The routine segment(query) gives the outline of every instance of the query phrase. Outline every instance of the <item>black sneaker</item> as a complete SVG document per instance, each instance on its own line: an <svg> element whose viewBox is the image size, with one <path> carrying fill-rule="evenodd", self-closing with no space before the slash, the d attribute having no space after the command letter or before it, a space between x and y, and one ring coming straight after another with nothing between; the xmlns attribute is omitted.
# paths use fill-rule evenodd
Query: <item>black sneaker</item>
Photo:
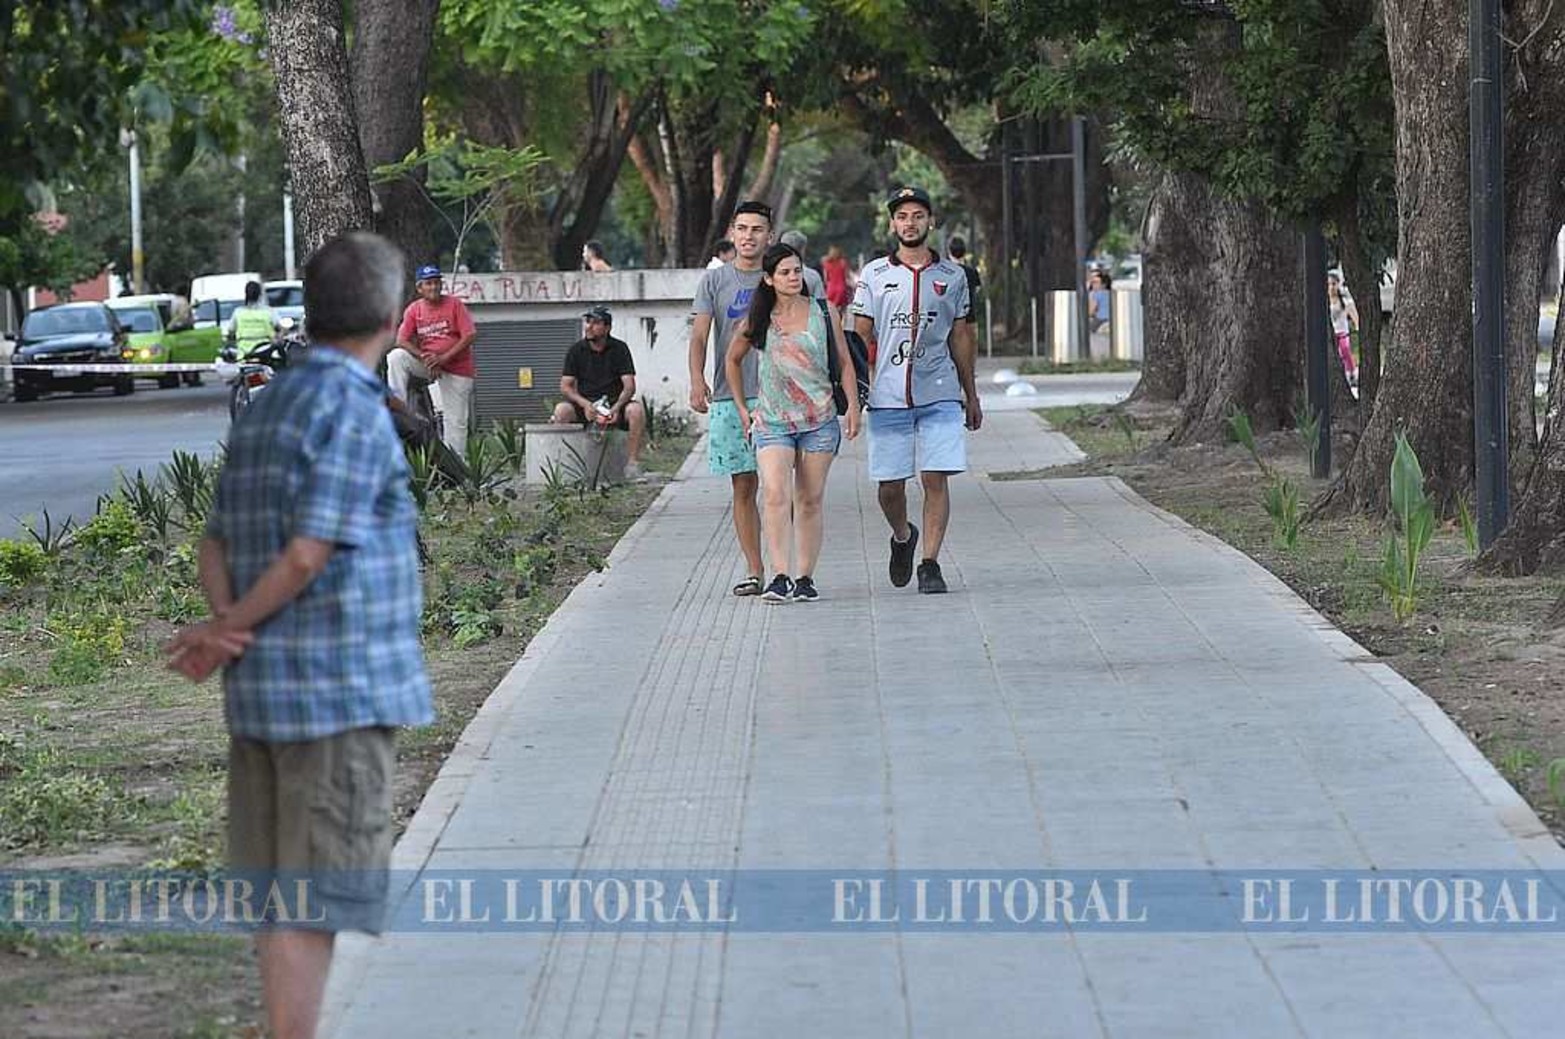
<svg viewBox="0 0 1565 1039"><path fill-rule="evenodd" d="M792 594L793 602L814 602L819 600L819 594L810 576L802 576L794 582Z"/></svg>
<svg viewBox="0 0 1565 1039"><path fill-rule="evenodd" d="M793 585L787 575L779 574L774 577L760 597L765 601L771 603L785 603L789 601L793 590Z"/></svg>
<svg viewBox="0 0 1565 1039"><path fill-rule="evenodd" d="M912 578L916 547L919 539L918 527L909 523L910 534L907 541L901 542L892 537L889 570L889 577L892 585L899 588L907 585Z"/></svg>
<svg viewBox="0 0 1565 1039"><path fill-rule="evenodd" d="M918 592L924 594L945 594L948 590L947 585L943 577L939 563L932 559L926 559L919 564L917 569L918 585Z"/></svg>

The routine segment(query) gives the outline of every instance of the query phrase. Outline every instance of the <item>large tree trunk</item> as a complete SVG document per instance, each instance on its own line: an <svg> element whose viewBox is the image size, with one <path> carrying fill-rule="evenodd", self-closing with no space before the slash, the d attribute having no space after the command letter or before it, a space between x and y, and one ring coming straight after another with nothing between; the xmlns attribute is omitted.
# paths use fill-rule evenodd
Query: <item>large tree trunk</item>
<svg viewBox="0 0 1565 1039"><path fill-rule="evenodd" d="M274 0L264 8L270 55L278 95L280 124L286 147L300 242L306 257L327 240L347 231L372 227L370 190L355 117L340 0Z"/></svg>
<svg viewBox="0 0 1565 1039"><path fill-rule="evenodd" d="M356 27L351 56L352 82L364 160L370 172L384 164L399 162L423 144L423 101L427 83L430 52L439 0L357 0L355 5ZM402 248L412 265L434 261L433 213L422 189L426 169L420 167L412 180L402 177L372 186L377 230Z"/></svg>
<svg viewBox="0 0 1565 1039"><path fill-rule="evenodd" d="M1396 171L1399 218L1398 291L1386 372L1363 436L1338 483L1321 504L1328 507L1383 511L1389 495L1389 472L1397 432L1405 431L1423 466L1428 488L1444 512L1471 486L1474 461L1471 392L1470 236L1468 178L1466 3L1462 0L1385 0L1385 24L1396 111Z"/></svg>
<svg viewBox="0 0 1565 1039"><path fill-rule="evenodd" d="M1562 215L1562 178L1565 172L1565 17L1546 3L1530 0L1512 7L1506 34L1527 44L1510 52L1507 109L1507 297L1506 301L1508 388L1510 395L1511 478L1513 487L1521 486L1508 527L1479 561L1482 567L1493 572L1516 573L1565 570L1565 406L1565 391L1558 341L1548 389L1546 419L1541 441L1533 442L1536 421L1533 394L1538 308L1549 246Z"/></svg>
<svg viewBox="0 0 1565 1039"><path fill-rule="evenodd" d="M1196 218L1199 207L1208 203L1209 192L1199 177L1185 173L1166 173L1153 193L1146 224L1141 295L1143 308L1144 350L1141 378L1129 400L1174 404L1183 396L1186 383L1185 362L1189 347L1184 338L1194 330L1187 316L1193 295L1201 290L1206 271L1201 257L1205 246Z"/></svg>
<svg viewBox="0 0 1565 1039"><path fill-rule="evenodd" d="M595 235L633 138L652 103L653 97L649 91L633 99L617 92L609 75L601 70L589 74L590 120L586 139L570 178L560 192L549 217L553 261L560 270L572 269L579 265L582 246Z"/></svg>
<svg viewBox="0 0 1565 1039"><path fill-rule="evenodd" d="M1187 216L1200 239L1197 247L1204 266L1185 289L1181 307L1166 307L1159 318L1183 326L1176 335L1185 346L1185 385L1181 417L1169 439L1176 444L1211 441L1223 437L1225 418L1235 410L1246 414L1257 434L1292 426L1296 404L1301 392L1304 326L1299 234L1258 203L1220 198L1204 187L1188 194L1196 209Z"/></svg>

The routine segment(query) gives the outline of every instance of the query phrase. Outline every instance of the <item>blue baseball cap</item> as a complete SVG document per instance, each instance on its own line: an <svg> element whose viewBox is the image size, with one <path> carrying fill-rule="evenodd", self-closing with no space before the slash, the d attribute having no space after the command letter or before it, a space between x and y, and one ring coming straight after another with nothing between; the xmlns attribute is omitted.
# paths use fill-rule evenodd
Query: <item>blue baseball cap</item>
<svg viewBox="0 0 1565 1039"><path fill-rule="evenodd" d="M421 281L441 278L441 272L438 266L430 264L426 264L417 268L415 277L417 281Z"/></svg>

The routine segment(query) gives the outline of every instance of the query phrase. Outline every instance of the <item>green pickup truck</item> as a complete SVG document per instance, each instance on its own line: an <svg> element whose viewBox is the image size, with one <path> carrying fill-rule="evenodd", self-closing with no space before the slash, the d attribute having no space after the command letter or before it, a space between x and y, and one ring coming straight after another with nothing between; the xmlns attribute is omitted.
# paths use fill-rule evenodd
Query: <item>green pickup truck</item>
<svg viewBox="0 0 1565 1039"><path fill-rule="evenodd" d="M217 327L197 327L190 308L181 297L170 294L150 294L118 297L105 302L130 334L125 358L133 364L212 364L223 346L221 329ZM156 380L161 387L172 388L182 383L192 386L201 385L202 373L191 372L180 374L149 374L144 377Z"/></svg>

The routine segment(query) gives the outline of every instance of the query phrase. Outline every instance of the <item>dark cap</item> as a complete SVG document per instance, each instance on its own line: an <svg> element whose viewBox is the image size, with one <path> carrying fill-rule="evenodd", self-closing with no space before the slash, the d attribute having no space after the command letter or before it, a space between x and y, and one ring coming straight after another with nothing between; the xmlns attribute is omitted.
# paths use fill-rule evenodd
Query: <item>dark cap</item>
<svg viewBox="0 0 1565 1039"><path fill-rule="evenodd" d="M888 211L893 212L902 204L906 202L912 202L922 205L928 212L932 213L933 209L929 194L921 188L909 185L897 188L887 197L886 204Z"/></svg>
<svg viewBox="0 0 1565 1039"><path fill-rule="evenodd" d="M583 319L601 321L612 326L613 320L611 311L606 307L600 305L592 307L582 314Z"/></svg>

